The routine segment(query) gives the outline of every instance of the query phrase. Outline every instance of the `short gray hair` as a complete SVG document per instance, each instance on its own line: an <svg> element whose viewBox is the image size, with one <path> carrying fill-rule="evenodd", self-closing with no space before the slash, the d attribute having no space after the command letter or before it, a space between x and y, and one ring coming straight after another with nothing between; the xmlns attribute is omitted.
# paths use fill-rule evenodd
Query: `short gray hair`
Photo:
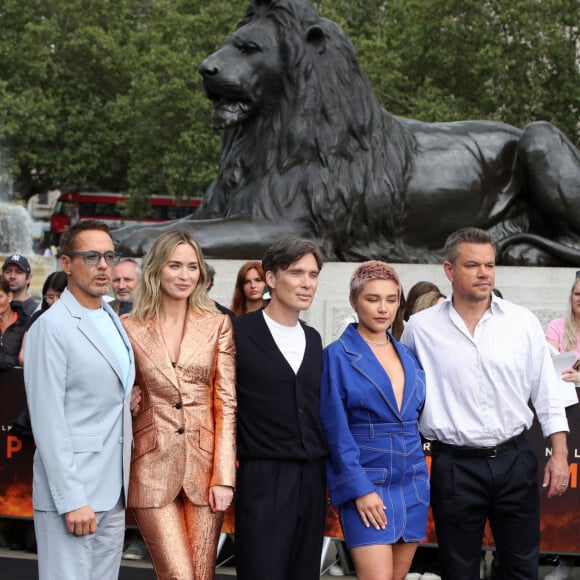
<svg viewBox="0 0 580 580"><path fill-rule="evenodd" d="M495 249L493 240L490 234L486 231L479 228L471 227L466 227L458 230L449 235L445 243L444 251L445 257L445 261L454 264L460 254L459 247L461 243L486 244L490 244Z"/></svg>
<svg viewBox="0 0 580 580"><path fill-rule="evenodd" d="M216 273L216 271L214 267L208 263L206 261L206 269L207 273L208 281L210 280L213 281L215 277Z"/></svg>
<svg viewBox="0 0 580 580"><path fill-rule="evenodd" d="M140 263L135 259L130 257L123 257L125 258L121 258L118 265L122 263L127 263L125 262L132 263L135 267L136 273L138 277L141 277L142 272Z"/></svg>

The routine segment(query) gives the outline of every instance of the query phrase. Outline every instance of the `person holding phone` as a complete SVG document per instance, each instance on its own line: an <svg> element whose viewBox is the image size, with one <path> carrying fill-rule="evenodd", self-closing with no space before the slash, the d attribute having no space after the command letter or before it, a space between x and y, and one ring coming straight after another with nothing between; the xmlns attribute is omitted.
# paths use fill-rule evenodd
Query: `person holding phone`
<svg viewBox="0 0 580 580"><path fill-rule="evenodd" d="M576 278L572 286L569 297L568 311L565 317L557 318L551 321L548 325L545 333L547 342L553 347L555 353L560 353L575 350L577 359L576 363L570 367L562 371L562 380L569 382L573 382L580 387L580 279L579 272L577 272Z"/></svg>
<svg viewBox="0 0 580 580"><path fill-rule="evenodd" d="M567 382L572 382L580 387L580 271L578 271L570 292L567 312L566 316L552 320L548 325L545 332L546 339L551 347L553 354L576 351L576 362L571 366L562 370L561 379ZM570 558L560 557L557 568L546 576L546 580L565 580L573 577L574 559Z"/></svg>

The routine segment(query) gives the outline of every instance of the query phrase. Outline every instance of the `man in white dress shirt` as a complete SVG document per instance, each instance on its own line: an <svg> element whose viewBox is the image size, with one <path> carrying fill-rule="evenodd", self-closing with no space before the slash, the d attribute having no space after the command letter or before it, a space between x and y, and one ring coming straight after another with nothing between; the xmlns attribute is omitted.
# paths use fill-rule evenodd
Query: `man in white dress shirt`
<svg viewBox="0 0 580 580"><path fill-rule="evenodd" d="M464 228L450 235L446 242L444 270L452 286L452 294L443 302L411 317L400 340L416 353L426 373L426 403L420 419L421 434L432 442L431 498L444 580L479 580L479 563L485 521L490 521L503 578L530 580L537 578L540 535L537 460L524 435L534 420L528 404L531 400L545 437L550 439L553 452L544 469L543 485L550 497L562 495L568 488L567 437L568 425L564 408L557 393L558 382L540 323L530 311L493 295L495 250L488 232L474 228Z"/></svg>

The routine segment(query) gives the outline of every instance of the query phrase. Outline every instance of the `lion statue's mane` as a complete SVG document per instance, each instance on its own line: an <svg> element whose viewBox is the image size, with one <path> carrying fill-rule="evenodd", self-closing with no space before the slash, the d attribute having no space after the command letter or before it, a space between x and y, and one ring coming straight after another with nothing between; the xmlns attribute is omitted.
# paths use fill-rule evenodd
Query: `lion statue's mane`
<svg viewBox="0 0 580 580"><path fill-rule="evenodd" d="M217 177L207 193L197 218L229 217L243 214L272 221L285 220L307 220L315 237L320 240L327 254L342 259L351 258L356 249L352 244L355 237L361 256L373 254L385 243L375 238L376 231L391 232L391 245L396 245L398 223L402 222L403 200L401 196L406 178L406 158L413 145L410 135L394 117L381 109L368 81L361 71L351 42L336 23L319 17L306 2L258 1L252 2L239 28L261 17L273 20L278 27L283 76L276 105L255 115L245 123L224 130L221 159ZM305 32L309 28L312 36L305 43ZM347 251L340 250L346 241L350 244ZM364 225L373 222L373 227L369 229Z"/></svg>
<svg viewBox="0 0 580 580"><path fill-rule="evenodd" d="M208 256L224 258L252 258L261 256L276 234L291 232L318 240L327 259L345 261L375 258L398 262L433 262L441 260L445 238L458 227L473 226L489 230L498 244L499 262L520 264L553 265L580 262L580 154L563 133L547 122L532 123L522 130L503 123L476 121L431 124L398 117L382 109L358 63L354 47L339 25L318 15L307 0L253 0L236 30L200 66L206 94L214 102L214 126L224 131L219 169L196 215L162 228L187 228L197 237ZM148 249L159 227L114 234L122 250L137 256Z"/></svg>

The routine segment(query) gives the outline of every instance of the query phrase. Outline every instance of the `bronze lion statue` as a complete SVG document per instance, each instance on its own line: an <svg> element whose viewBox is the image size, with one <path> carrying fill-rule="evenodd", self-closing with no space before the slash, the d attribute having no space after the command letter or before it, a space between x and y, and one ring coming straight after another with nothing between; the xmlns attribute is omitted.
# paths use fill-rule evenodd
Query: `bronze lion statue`
<svg viewBox="0 0 580 580"><path fill-rule="evenodd" d="M294 233L318 240L328 260L349 261L377 258L395 262L423 263L440 261L446 236L461 226L474 226L489 230L497 244L500 264L561 265L580 263L580 158L578 150L562 132L548 122L535 122L522 129L496 122L472 121L432 124L397 117L382 109L360 68L351 42L338 24L320 17L306 0L253 0L236 30L199 67L207 97L214 103L213 125L224 132L218 173L196 215L158 227L118 229L114 236L125 254L142 255L159 233L169 228L188 229L199 241L209 257L232 258L259 257L274 238L284 233Z"/></svg>

